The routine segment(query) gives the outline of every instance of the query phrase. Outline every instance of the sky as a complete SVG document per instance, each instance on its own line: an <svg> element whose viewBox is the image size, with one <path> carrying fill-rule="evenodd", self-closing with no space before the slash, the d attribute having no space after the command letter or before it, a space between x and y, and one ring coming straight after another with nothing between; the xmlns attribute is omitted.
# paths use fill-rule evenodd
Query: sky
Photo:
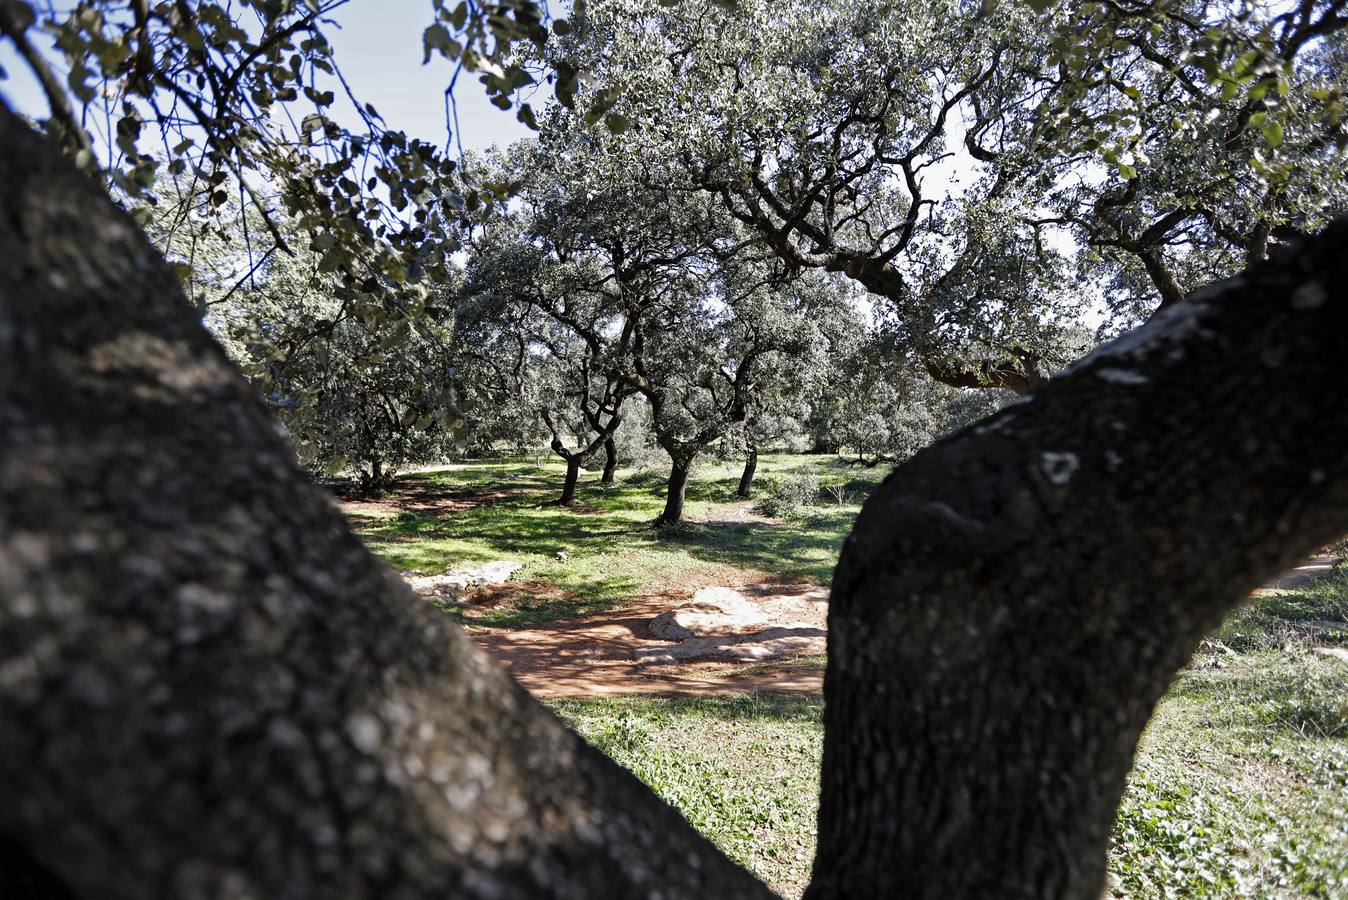
<svg viewBox="0 0 1348 900"><path fill-rule="evenodd" d="M422 32L433 19L431 0L353 0L332 15L339 27L327 27L325 33L334 46L336 60L361 101L374 104L389 126L443 147L447 137L444 110L444 91L454 71L447 61L438 57L423 66ZM458 101L461 144L465 151L507 144L530 133L515 117L514 111L503 111L489 104L476 77L467 72L460 79L455 92ZM0 64L10 77L0 81L0 96L17 111L45 119L48 106L32 75L6 42L0 42ZM40 38L34 42L43 50L50 49L50 42Z"/></svg>
<svg viewBox="0 0 1348 900"><path fill-rule="evenodd" d="M422 31L433 21L431 0L354 0L333 15L340 27L327 29L327 36L334 46L334 55L358 97L374 105L389 125L441 146L445 144L444 92L454 71L447 60L436 57L423 67ZM456 88L462 147L467 151L499 144L503 146L531 132L516 120L514 110L504 112L488 102L477 77L465 72Z"/></svg>

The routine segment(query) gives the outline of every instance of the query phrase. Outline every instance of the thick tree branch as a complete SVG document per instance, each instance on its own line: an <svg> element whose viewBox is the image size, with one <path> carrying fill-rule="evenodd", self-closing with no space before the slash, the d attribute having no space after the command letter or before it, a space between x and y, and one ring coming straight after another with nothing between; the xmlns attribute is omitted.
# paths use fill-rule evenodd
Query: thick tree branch
<svg viewBox="0 0 1348 900"><path fill-rule="evenodd" d="M769 897L765 888L727 860L642 785L570 732L365 550L335 506L302 475L263 406L203 329L175 279L129 218L12 114L0 107L0 605L0 852L7 867L42 874L76 896L113 898L328 897Z"/></svg>
<svg viewBox="0 0 1348 900"><path fill-rule="evenodd" d="M820 839L809 898L978 897L1095 900L1103 887L1107 841L1138 737L1155 704L1203 635L1265 579L1348 529L1348 294L1348 221L1341 221L1297 251L1188 297L1045 385L1032 397L926 450L898 469L866 503L835 572L830 612Z"/></svg>

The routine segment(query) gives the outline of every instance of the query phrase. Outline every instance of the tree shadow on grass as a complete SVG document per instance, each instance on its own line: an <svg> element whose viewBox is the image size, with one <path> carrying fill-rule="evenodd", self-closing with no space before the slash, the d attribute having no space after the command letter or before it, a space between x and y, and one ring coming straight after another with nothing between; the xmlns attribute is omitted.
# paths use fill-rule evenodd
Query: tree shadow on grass
<svg viewBox="0 0 1348 900"><path fill-rule="evenodd" d="M563 507L542 505L557 486L513 477L522 469L518 464L483 465L411 475L407 493L414 501L410 508L390 509L387 515L363 517L356 510L352 516L370 547L398 568L437 572L498 559L520 561L527 567L522 577L555 585L586 602L607 603L657 583L666 585L709 578L705 564L758 572L784 579L828 583L841 545L855 517L855 507L812 509L805 517L784 522L734 521L689 522L664 530L649 527L663 505L664 477L656 473L626 477L616 485L602 487L594 474L581 483L585 514ZM720 496L730 494L737 480L716 478L690 484L690 499L714 505ZM552 619L581 610L567 601L528 617ZM439 505L432 501L444 498L454 503ZM473 496L487 501L473 504Z"/></svg>
<svg viewBox="0 0 1348 900"><path fill-rule="evenodd" d="M686 523L659 531L661 541L680 547L695 558L792 577L800 577L826 585L830 580L843 542L855 518L855 512L841 510L817 513L781 527L752 522Z"/></svg>

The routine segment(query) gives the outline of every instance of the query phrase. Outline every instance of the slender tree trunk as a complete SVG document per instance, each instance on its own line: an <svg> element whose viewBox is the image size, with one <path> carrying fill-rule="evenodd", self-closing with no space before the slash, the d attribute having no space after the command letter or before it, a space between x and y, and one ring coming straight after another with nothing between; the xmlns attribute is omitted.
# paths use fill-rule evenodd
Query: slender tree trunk
<svg viewBox="0 0 1348 900"><path fill-rule="evenodd" d="M749 498L757 465L758 453L757 448L751 445L748 451L745 464L737 490L737 495L744 498Z"/></svg>
<svg viewBox="0 0 1348 900"><path fill-rule="evenodd" d="M694 456L677 455L672 457L671 471L667 485L666 503L663 511L656 521L656 525L669 525L679 523L682 519L687 482Z"/></svg>
<svg viewBox="0 0 1348 900"><path fill-rule="evenodd" d="M836 570L831 598L819 843L808 899L876 897L1086 900L1102 892L1108 838L1139 735L1159 698L1202 636L1263 580L1348 529L1348 244L1348 220L1299 252L1188 297L1043 387L1036 395L921 453L893 473L865 504Z"/></svg>
<svg viewBox="0 0 1348 900"><path fill-rule="evenodd" d="M562 494L558 501L559 506L573 506L581 462L577 456L574 455L566 459L566 471Z"/></svg>
<svg viewBox="0 0 1348 900"><path fill-rule="evenodd" d="M618 453L614 439L611 437L604 442L605 460L601 480L602 484L609 485L614 483L616 469L618 461Z"/></svg>
<svg viewBox="0 0 1348 900"><path fill-rule="evenodd" d="M300 471L261 402L206 332L173 276L128 216L0 104L0 737L0 885L37 884L45 898L398 898L769 897L769 891L725 858L634 778L587 746L365 550L335 506Z"/></svg>

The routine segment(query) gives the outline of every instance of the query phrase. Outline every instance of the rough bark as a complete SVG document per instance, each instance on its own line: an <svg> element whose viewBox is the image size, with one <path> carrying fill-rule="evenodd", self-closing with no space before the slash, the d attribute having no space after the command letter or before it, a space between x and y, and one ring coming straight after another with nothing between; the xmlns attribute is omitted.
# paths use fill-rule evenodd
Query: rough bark
<svg viewBox="0 0 1348 900"><path fill-rule="evenodd" d="M767 897L767 889L719 854L649 791L570 732L366 551L333 504L298 471L276 425L201 325L174 278L131 221L27 127L0 105L0 707L0 883L59 884L49 895L118 898Z"/></svg>
<svg viewBox="0 0 1348 900"><path fill-rule="evenodd" d="M1348 224L1342 221L1301 250L1185 299L1003 412L913 457L867 501L835 572L830 610L824 753L818 851L808 898L1098 898L1103 884L1108 836L1140 732L1156 703L1203 635L1266 578L1348 528Z"/></svg>
<svg viewBox="0 0 1348 900"><path fill-rule="evenodd" d="M547 410L541 410L541 415L552 436L550 446L552 451L565 461L566 467L562 494L552 504L570 507L574 502L580 467L601 447L612 442L612 436L621 423L621 419L615 408L608 424L602 427L598 425L597 416L592 420L592 424L599 433L589 444L582 445L575 450L568 449L562 441L561 433Z"/></svg>
<svg viewBox="0 0 1348 900"><path fill-rule="evenodd" d="M579 475L580 459L573 455L566 460L567 465L562 493L558 503L564 506L569 506L574 503L575 493Z"/></svg>
<svg viewBox="0 0 1348 900"><path fill-rule="evenodd" d="M605 462L601 479L601 483L606 485L613 484L615 480L615 474L618 462L618 453L615 441L610 437L604 442L605 458Z"/></svg>
<svg viewBox="0 0 1348 900"><path fill-rule="evenodd" d="M666 502L663 511L656 521L657 526L676 524L681 521L685 499L686 486L694 456L671 456L671 472L667 483Z"/></svg>
<svg viewBox="0 0 1348 900"><path fill-rule="evenodd" d="M207 335L174 280L129 220L0 106L0 710L0 883L83 897L765 897L766 890L719 855L637 782L579 741L369 556L330 502L298 472L272 420ZM1260 580L1348 528L1348 300L1348 225L1341 224L1294 256L1185 302L1017 405L913 458L868 500L836 572L831 620L819 852L810 897L1094 898L1101 887L1105 842L1140 727L1200 635Z"/></svg>
<svg viewBox="0 0 1348 900"><path fill-rule="evenodd" d="M1009 390L1021 396L1027 395L1044 384L1046 380L1036 369L1037 360L1030 353L1022 353L1016 360L988 361L961 366L949 364L931 357L923 358L923 365L929 376L937 382L956 388L997 389Z"/></svg>
<svg viewBox="0 0 1348 900"><path fill-rule="evenodd" d="M752 485L756 470L758 452L756 447L751 446L748 451L745 464L737 489L737 496L747 499L751 494Z"/></svg>

